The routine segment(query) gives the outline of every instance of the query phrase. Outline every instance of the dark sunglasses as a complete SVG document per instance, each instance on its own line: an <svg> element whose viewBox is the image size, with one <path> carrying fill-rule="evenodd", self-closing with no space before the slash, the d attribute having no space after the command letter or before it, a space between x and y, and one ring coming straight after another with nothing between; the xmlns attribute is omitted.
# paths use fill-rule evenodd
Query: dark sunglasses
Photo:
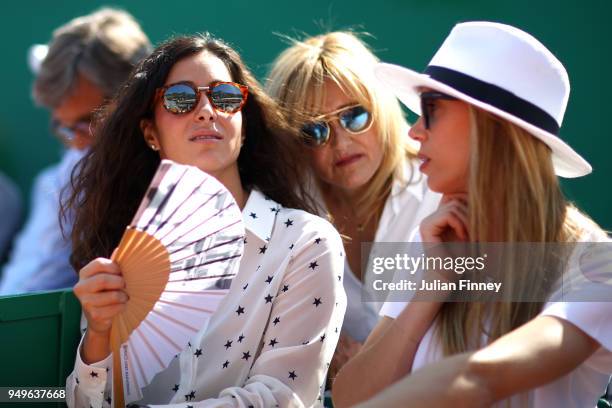
<svg viewBox="0 0 612 408"><path fill-rule="evenodd" d="M431 122L434 114L435 106L435 100L441 99L448 100L457 100L457 98L451 96L440 92L431 91L433 92L424 92L420 94L420 99L421 113L424 121L425 129L430 129Z"/></svg>
<svg viewBox="0 0 612 408"><path fill-rule="evenodd" d="M371 127L372 121L372 114L361 105L352 105L317 117L313 121L305 123L301 128L302 136L305 144L314 147L323 146L329 142L331 131L329 123L337 118L340 125L343 129L352 134L358 134L366 132Z"/></svg>
<svg viewBox="0 0 612 408"><path fill-rule="evenodd" d="M50 125L51 132L63 141L69 143L74 141L76 137L77 133L79 133L82 135L91 136L91 118L80 120L71 126L67 126L63 125L60 121L56 119L52 119Z"/></svg>
<svg viewBox="0 0 612 408"><path fill-rule="evenodd" d="M171 84L158 89L156 98L162 98L164 108L169 112L175 114L181 114L188 113L194 110L199 103L202 93L204 93L216 111L227 113L234 113L240 111L247 100L248 90L247 86L232 82L226 82L222 81L214 82L205 87L200 87L189 81L184 81Z"/></svg>

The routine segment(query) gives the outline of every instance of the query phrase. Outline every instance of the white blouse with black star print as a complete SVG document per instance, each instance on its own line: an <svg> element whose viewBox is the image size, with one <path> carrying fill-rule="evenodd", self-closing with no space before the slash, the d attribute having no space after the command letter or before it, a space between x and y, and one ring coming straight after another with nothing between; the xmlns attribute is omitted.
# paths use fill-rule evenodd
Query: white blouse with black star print
<svg viewBox="0 0 612 408"><path fill-rule="evenodd" d="M232 283L229 293L211 319L209 326L195 337L181 354L143 390L143 399L136 404L146 405L159 404L170 407L309 407L322 405L321 397L327 369L337 343L346 307L346 297L342 285L344 261L343 246L338 232L327 221L303 211L284 208L253 189L242 213L246 228L245 249L238 273ZM69 407L111 407L112 356L87 366L81 359L79 345L74 370L66 381L67 403Z"/></svg>

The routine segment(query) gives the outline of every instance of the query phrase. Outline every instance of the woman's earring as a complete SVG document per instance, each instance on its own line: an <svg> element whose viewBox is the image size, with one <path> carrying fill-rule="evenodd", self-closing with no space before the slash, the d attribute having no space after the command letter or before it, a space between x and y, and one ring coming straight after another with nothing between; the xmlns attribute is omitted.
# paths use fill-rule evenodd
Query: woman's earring
<svg viewBox="0 0 612 408"><path fill-rule="evenodd" d="M152 144L151 143L150 147L152 150L157 151L158 151L158 147L156 145Z"/></svg>

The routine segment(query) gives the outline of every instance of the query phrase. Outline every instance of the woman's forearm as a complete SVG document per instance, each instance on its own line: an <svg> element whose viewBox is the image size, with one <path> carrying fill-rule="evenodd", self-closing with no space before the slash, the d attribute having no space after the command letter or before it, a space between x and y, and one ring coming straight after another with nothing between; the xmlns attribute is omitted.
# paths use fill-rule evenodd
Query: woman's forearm
<svg viewBox="0 0 612 408"><path fill-rule="evenodd" d="M364 404L359 408L376 407L404 407L409 400L411 407L450 406L457 407L477 407L486 406L548 383L567 374L581 364L599 348L599 344L593 339L571 323L555 317L540 316L498 339L486 347L478 351L456 355L431 364L404 378Z"/></svg>
<svg viewBox="0 0 612 408"><path fill-rule="evenodd" d="M366 408L383 407L390 408L407 406L407 400L411 408L428 408L434 406L451 406L459 408L471 408L488 407L494 402L493 397L485 382L479 375L475 375L471 369L471 359L474 353L465 353L448 358L418 371L397 382L373 398L362 404L358 405L359 408Z"/></svg>
<svg viewBox="0 0 612 408"><path fill-rule="evenodd" d="M374 341L368 340L361 351L340 370L332 389L334 405L338 407L348 406L366 400L409 373L418 345L433 321L439 309L439 304L431 302L417 302L409 304L397 318L389 322L383 333L373 332L370 336L378 336Z"/></svg>
<svg viewBox="0 0 612 408"><path fill-rule="evenodd" d="M81 359L86 364L91 364L105 359L110 353L110 345L109 334L100 333L87 330L82 344L81 353Z"/></svg>

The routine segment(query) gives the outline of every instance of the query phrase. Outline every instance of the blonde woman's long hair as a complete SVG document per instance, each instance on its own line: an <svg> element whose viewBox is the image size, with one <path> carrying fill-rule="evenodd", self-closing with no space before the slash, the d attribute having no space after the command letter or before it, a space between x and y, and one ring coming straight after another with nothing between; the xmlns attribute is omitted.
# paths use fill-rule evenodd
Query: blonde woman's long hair
<svg viewBox="0 0 612 408"><path fill-rule="evenodd" d="M598 231L605 234L593 221L579 211L565 199L554 171L550 149L542 142L518 126L482 110L470 106L472 128L470 165L468 187L469 224L470 240L475 242L534 243L576 243L585 231ZM532 319L542 310L543 300L516 302L448 302L443 305L439 316L436 328L445 356L484 346L479 342L484 334L492 341ZM544 253L541 258L527 260L510 258L499 275L510 299L545 299L563 271L567 258L559 260L558 268L550 268L551 257ZM547 268L540 268L548 261Z"/></svg>
<svg viewBox="0 0 612 408"><path fill-rule="evenodd" d="M298 128L306 121L320 114L319 110L325 99L325 84L331 80L347 95L369 110L373 116L373 126L382 146L383 154L382 162L355 206L357 216L366 223L374 217L379 218L394 181L399 179L407 183L412 181L413 175L404 175L404 161L414 159L416 151L408 145L408 125L398 101L392 94L378 85L373 73L373 67L379 60L356 35L350 32L332 32L308 38L302 41L290 39L291 46L279 55L275 61L266 84L267 91L286 111L291 123ZM318 187L323 191L330 191L330 186L317 179Z"/></svg>

